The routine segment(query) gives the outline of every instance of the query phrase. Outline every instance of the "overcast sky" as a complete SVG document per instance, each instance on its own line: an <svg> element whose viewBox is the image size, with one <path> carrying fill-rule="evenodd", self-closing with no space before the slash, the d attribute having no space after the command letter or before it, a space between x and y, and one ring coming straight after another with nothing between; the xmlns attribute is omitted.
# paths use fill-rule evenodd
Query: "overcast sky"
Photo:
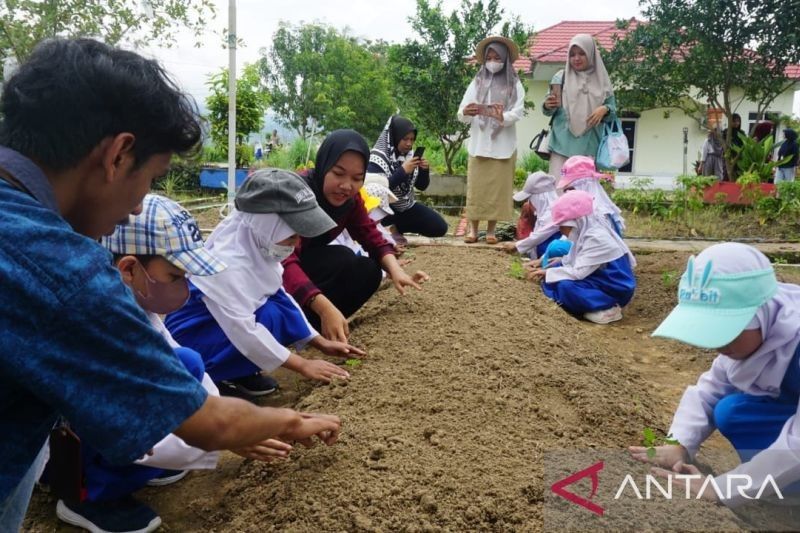
<svg viewBox="0 0 800 533"><path fill-rule="evenodd" d="M280 20L296 24L302 22L322 22L339 29L349 28L351 35L372 39L382 39L389 42L400 42L416 36L407 18L415 12L416 0L349 0L345 2L334 0L295 0L291 1L237 0L237 35L245 42L245 46L237 50L237 69L241 69L244 63L252 63L259 57L258 50L269 45ZM159 59L188 93L192 94L202 107L208 91L205 84L208 74L228 66L228 52L222 48L221 30L228 27L228 0L216 0L217 16L210 26L201 48L194 47L195 38L190 35L180 39L176 46L170 49L155 49L144 51ZM511 14L520 15L525 23L533 26L536 32L565 20L614 20L618 18L642 17L638 0L606 0L595 2L584 0L533 1L528 0L500 0L500 5L505 11L506 18ZM460 0L443 0L444 11L448 13L460 4ZM795 98L795 115L800 112L800 101Z"/></svg>
<svg viewBox="0 0 800 533"><path fill-rule="evenodd" d="M237 69L258 59L258 49L268 47L280 21L287 21L295 24L301 22L322 22L341 30L347 27L352 35L372 39L382 39L389 42L401 42L416 35L407 19L415 12L416 0L350 0L346 2L327 0L299 0L289 1L237 0L237 35L245 41L245 46L237 50ZM229 65L227 51L222 48L219 32L228 26L228 0L215 0L218 9L216 19L211 25L203 47L195 49L193 35L182 38L176 47L169 49L157 49L147 51L159 59L188 92L202 103L207 93L206 87L207 75ZM613 20L617 18L639 16L638 0L605 0L601 2L588 2L584 0L560 0L553 2L522 0L499 0L506 14L519 14L526 24L533 25L535 30L540 30L564 20ZM443 8L448 13L460 4L460 0L443 0Z"/></svg>

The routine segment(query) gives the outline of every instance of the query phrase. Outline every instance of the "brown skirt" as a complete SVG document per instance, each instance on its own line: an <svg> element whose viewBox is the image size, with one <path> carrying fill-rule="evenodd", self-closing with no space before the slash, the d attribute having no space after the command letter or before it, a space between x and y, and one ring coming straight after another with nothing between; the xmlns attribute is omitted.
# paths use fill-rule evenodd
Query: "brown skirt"
<svg viewBox="0 0 800 533"><path fill-rule="evenodd" d="M467 184L466 213L467 218L471 220L484 220L511 221L513 217L513 184L516 156L516 151L509 159L498 159L475 156L470 156L468 161Z"/></svg>

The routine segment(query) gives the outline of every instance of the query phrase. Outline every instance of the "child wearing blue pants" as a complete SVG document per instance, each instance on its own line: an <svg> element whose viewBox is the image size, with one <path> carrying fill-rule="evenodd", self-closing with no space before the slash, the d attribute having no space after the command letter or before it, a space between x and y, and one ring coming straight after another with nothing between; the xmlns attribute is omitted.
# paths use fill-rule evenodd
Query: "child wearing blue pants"
<svg viewBox="0 0 800 533"><path fill-rule="evenodd" d="M552 205L553 223L573 243L568 253L559 260L549 261L547 268L538 268L530 275L534 279L543 279L542 288L543 292L570 313L595 323L605 324L622 319L621 308L628 304L634 294L636 282L632 269L636 263L629 249L604 218L596 214L591 195L583 191L572 190L565 193ZM535 263L534 268L542 266Z"/></svg>
<svg viewBox="0 0 800 533"><path fill-rule="evenodd" d="M755 496L762 487L767 486L766 495L775 490L766 482L770 475L783 496L786 492L796 493L800 479L800 429L797 422L798 402L800 398L800 286L778 283L769 260L755 248L739 243L724 243L712 246L690 259L679 286L677 306L653 334L719 352L709 371L701 375L697 383L687 388L675 413L670 432L680 445L658 446L651 461L668 470L656 470L665 476L675 472L693 474L700 472L688 462L696 455L702 442L717 429L735 448L742 462L738 467L717 477L715 481L723 491L722 503L735 508ZM645 448L633 447L629 449L636 459L649 461ZM714 500L720 499L714 490L705 490L702 496ZM734 476L748 476L752 488L744 490L742 479ZM736 488L729 495L725 489L730 481ZM693 482L696 492L701 487Z"/></svg>
<svg viewBox="0 0 800 533"><path fill-rule="evenodd" d="M315 237L335 227L335 223L318 205L313 192L297 174L276 169L263 169L251 175L237 192L234 211L220 223L208 238L206 247L229 266L224 272L210 276L191 276L190 296L186 305L166 317L165 324L177 342L202 354L207 372L223 392L229 391L253 397L273 392L276 384L261 371L270 372L281 366L312 379L328 382L334 377L347 379L350 375L337 365L321 359L307 359L285 348L291 345L301 349L308 344L327 354L343 357L364 355L363 351L346 343L326 339L311 326L295 300L284 291L282 260L292 254L300 236Z"/></svg>
<svg viewBox="0 0 800 533"><path fill-rule="evenodd" d="M192 376L199 381L210 395L220 395L205 371L202 357L196 351L179 346L169 334L158 315L177 309L186 301L188 290L185 274L189 272L197 276L212 275L222 272L227 266L204 249L195 220L180 206L167 198L151 194L144 198L142 212L123 225L118 226L113 234L103 238L102 243L112 253L123 282L128 286L152 325L162 336ZM208 452L188 445L172 433L157 443L149 454L132 464L116 465L109 462L95 449L85 442L81 444L83 483L83 497L81 502L57 501L57 515L62 521L91 531L144 532L156 530L161 522L160 517L150 508L133 497L134 492L149 484L163 485L182 479L186 469L214 469L220 452ZM288 456L291 446L278 440L269 439L256 445L233 451L247 458L264 460Z"/></svg>

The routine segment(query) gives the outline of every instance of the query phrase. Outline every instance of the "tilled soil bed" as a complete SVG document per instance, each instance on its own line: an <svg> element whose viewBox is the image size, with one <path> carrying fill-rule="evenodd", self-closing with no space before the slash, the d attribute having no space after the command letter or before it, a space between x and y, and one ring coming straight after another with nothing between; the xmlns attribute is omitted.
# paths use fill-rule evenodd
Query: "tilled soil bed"
<svg viewBox="0 0 800 533"><path fill-rule="evenodd" d="M227 454L215 472L194 473L174 486L142 491L141 496L162 514L166 531L539 531L543 529L594 529L593 515L576 507L577 519L558 524L544 523L545 505L557 505L545 480L545 453L562 450L618 450L641 441L642 428L666 429L680 393L710 362L712 355L648 336L674 305L677 279L686 262L686 254L661 253L639 256L639 288L622 321L610 326L598 326L569 317L530 283L509 276L510 257L496 251L445 247L411 248L414 261L407 269L423 269L433 277L423 290L400 297L392 287L379 292L352 320L352 342L367 349L369 356L351 370L351 381L316 387L283 373L281 392L269 399L270 404L294 404L298 409L339 414L343 421L342 439L336 446L296 450L290 461L274 464L253 463ZM692 520L677 512L670 528L734 530L743 526L731 511L712 504L693 502ZM52 498L38 493L25 527L31 531L71 530L55 521ZM628 506L637 529L648 529L648 507ZM711 439L709 446L726 447L720 439Z"/></svg>

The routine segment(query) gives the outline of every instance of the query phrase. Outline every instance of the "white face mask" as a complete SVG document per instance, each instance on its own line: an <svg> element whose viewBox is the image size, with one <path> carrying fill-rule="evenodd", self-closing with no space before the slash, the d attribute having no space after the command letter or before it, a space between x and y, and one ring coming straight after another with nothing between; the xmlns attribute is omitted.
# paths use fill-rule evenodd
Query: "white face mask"
<svg viewBox="0 0 800 533"><path fill-rule="evenodd" d="M505 64L499 61L487 61L485 64L486 69L492 73L496 73L502 70Z"/></svg>
<svg viewBox="0 0 800 533"><path fill-rule="evenodd" d="M276 243L272 243L266 248L260 248L260 252L264 258L276 260L280 262L289 257L294 251L294 246L288 245L281 245Z"/></svg>

